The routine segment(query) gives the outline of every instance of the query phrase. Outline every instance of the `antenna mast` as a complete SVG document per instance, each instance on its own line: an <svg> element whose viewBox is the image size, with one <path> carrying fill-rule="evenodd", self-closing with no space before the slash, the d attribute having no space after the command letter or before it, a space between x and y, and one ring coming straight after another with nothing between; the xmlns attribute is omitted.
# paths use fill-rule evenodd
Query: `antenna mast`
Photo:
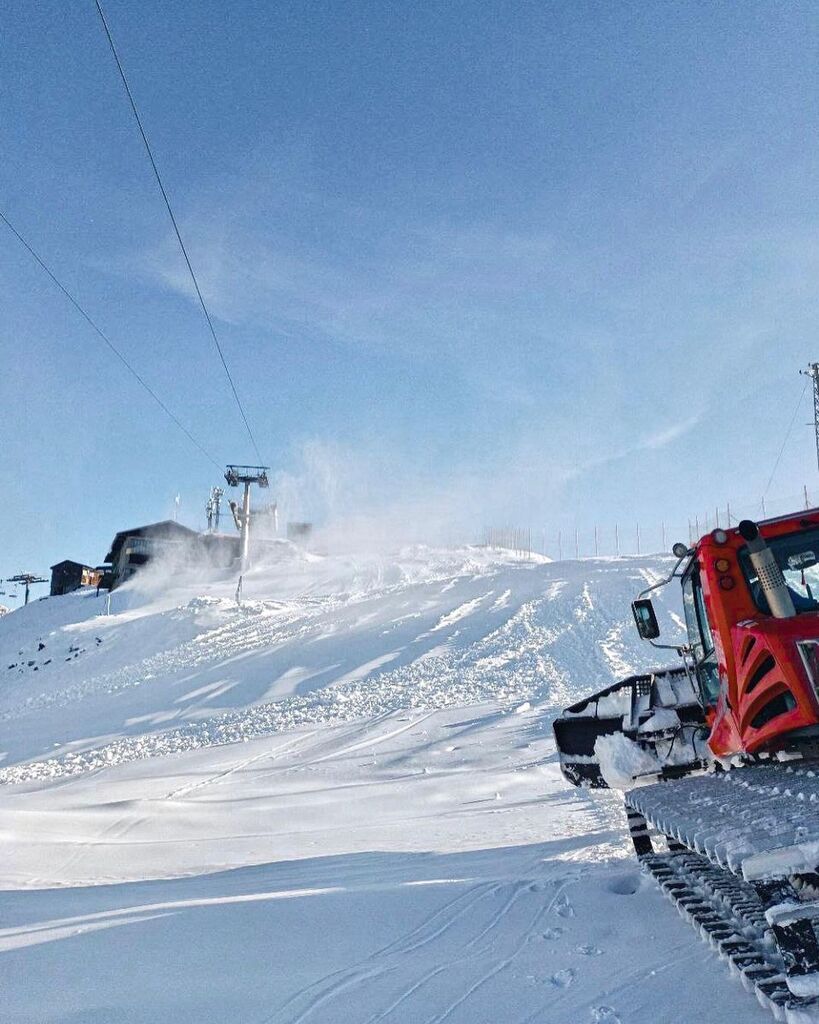
<svg viewBox="0 0 819 1024"><path fill-rule="evenodd" d="M819 362L814 362L809 364L807 370L799 372L812 378L813 384L814 424L817 454L817 466L819 466Z"/></svg>
<svg viewBox="0 0 819 1024"><path fill-rule="evenodd" d="M208 532L218 532L219 528L221 499L224 493L223 489L219 487L212 487L208 501L206 505L207 525Z"/></svg>

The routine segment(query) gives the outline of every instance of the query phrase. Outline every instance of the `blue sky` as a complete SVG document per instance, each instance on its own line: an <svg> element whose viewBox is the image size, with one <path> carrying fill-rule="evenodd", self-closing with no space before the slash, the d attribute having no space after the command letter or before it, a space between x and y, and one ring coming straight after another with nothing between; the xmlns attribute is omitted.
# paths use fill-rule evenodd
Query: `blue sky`
<svg viewBox="0 0 819 1024"><path fill-rule="evenodd" d="M412 517L468 538L482 522L528 525L548 536L620 523L623 532L680 532L688 518L731 500L737 507L762 496L803 385L796 371L819 354L818 11L811 4L601 3L168 3L107 1L107 14L254 432L295 514L318 518L361 507L411 507ZM255 460L190 286L92 3L43 2L10 7L0 42L0 206L218 462ZM8 233L0 231L1 470L6 494L0 515L0 574L45 568L62 557L98 561L117 528L167 516L180 492L182 520L196 526L216 472L139 389ZM767 496L770 503L818 484L807 395Z"/></svg>

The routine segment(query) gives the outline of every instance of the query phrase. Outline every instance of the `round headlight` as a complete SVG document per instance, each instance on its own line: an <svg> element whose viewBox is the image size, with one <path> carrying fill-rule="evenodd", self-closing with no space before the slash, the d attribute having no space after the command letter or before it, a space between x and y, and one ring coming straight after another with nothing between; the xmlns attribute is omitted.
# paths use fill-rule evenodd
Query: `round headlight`
<svg viewBox="0 0 819 1024"><path fill-rule="evenodd" d="M720 588L726 591L733 589L735 585L735 581L734 578L728 575L724 575L719 578L719 584Z"/></svg>
<svg viewBox="0 0 819 1024"><path fill-rule="evenodd" d="M715 560L714 565L717 572L723 574L728 572L731 567L730 561L726 558L719 558Z"/></svg>
<svg viewBox="0 0 819 1024"><path fill-rule="evenodd" d="M712 532L711 536L714 542L715 543L721 545L727 543L728 539L728 535L724 530L720 529L716 529Z"/></svg>

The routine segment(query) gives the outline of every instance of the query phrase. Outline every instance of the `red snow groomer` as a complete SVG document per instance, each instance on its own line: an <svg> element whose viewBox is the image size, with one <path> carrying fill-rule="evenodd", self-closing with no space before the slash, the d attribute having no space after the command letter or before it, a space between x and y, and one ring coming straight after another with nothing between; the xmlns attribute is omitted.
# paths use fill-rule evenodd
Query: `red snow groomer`
<svg viewBox="0 0 819 1024"><path fill-rule="evenodd" d="M780 1020L795 1024L819 1020L819 667L819 508L757 523L746 520L734 528L713 530L692 547L675 545L676 564L670 576L642 593L632 606L638 633L655 646L673 648L682 659L679 665L631 677L567 708L553 723L563 774L573 785L624 790L629 830L637 854L662 888ZM660 629L649 593L676 580L680 580L687 641L679 645L658 644Z"/></svg>

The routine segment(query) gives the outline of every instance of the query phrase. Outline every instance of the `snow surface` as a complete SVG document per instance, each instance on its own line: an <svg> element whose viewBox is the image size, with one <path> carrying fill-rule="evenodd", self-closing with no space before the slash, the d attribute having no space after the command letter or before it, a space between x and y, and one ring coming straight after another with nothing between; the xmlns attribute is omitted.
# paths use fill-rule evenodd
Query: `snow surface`
<svg viewBox="0 0 819 1024"><path fill-rule="evenodd" d="M243 607L235 606L235 580L179 576L164 590L158 571L138 577L107 600L92 590L32 603L0 620L0 1020L5 1024L398 1024L691 1024L755 1024L769 1019L675 913L630 857L618 796L572 789L560 776L550 724L555 712L629 671L653 667L654 653L629 626L631 596L671 564L655 557L526 563L500 551L411 549L392 557L305 558L293 550L245 578ZM679 610L660 601L660 622L673 637Z"/></svg>
<svg viewBox="0 0 819 1024"><path fill-rule="evenodd" d="M656 782L656 775L661 771L662 765L658 758L622 733L614 733L598 737L595 742L594 749L595 756L599 763L601 775L608 786L614 789L624 791L632 789L641 784L641 776L649 776L644 784L652 784Z"/></svg>

